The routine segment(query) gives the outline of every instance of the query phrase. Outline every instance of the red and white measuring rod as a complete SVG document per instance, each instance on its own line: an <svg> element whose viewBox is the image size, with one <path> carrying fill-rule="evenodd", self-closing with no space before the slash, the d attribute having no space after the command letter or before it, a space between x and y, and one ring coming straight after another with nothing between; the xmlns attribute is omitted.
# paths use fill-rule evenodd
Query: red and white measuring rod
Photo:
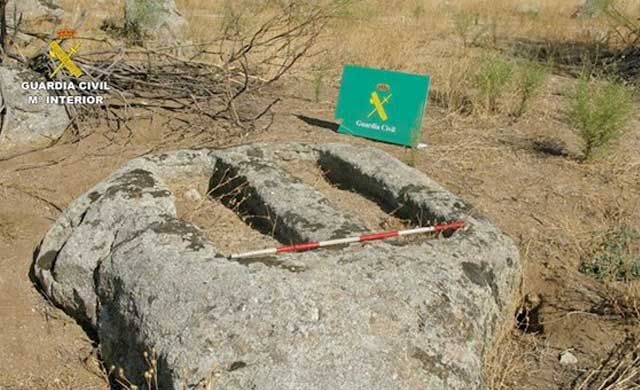
<svg viewBox="0 0 640 390"><path fill-rule="evenodd" d="M433 226L402 230L389 231L372 233L365 234L358 236L315 242L310 242L266 249L238 254L233 254L228 258L235 259L264 256L292 252L299 252L311 250L319 248L358 242L378 240L395 237L404 236L434 232L442 232L448 230L455 230L465 227L465 221L456 221L454 222L440 224Z"/></svg>

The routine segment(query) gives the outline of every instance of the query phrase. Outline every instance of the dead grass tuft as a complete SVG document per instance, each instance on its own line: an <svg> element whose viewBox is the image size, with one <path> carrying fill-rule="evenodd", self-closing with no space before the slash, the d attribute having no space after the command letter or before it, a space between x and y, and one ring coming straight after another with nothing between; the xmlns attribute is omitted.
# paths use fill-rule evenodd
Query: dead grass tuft
<svg viewBox="0 0 640 390"><path fill-rule="evenodd" d="M178 218L182 219L193 224L202 230L222 253L227 254L245 251L249 248L271 247L279 245L276 239L271 235L262 234L250 226L251 222L257 218L256 216L248 216L238 212L244 200L240 199L230 208L224 205L220 198L225 196L240 197L242 188L236 188L233 194L212 195L218 188L208 189L208 177L190 177L188 181L175 181L168 184L174 195ZM224 182L233 180L229 179Z"/></svg>
<svg viewBox="0 0 640 390"><path fill-rule="evenodd" d="M640 388L640 344L629 342L625 342L615 349L606 360L604 360L598 368L590 370L574 389L578 390L628 390Z"/></svg>
<svg viewBox="0 0 640 390"><path fill-rule="evenodd" d="M628 214L612 216L618 219L614 225L594 236L580 266L581 272L592 277L601 282L601 289L599 293L601 302L594 308L594 312L602 315L615 316L626 322L636 323L640 322L640 232L630 225L632 217Z"/></svg>
<svg viewBox="0 0 640 390"><path fill-rule="evenodd" d="M534 335L514 334L513 325L509 320L500 332L495 340L491 349L485 353L483 373L484 388L488 390L506 390L516 388L518 383L526 382L529 377L533 374L536 366L535 362L543 355L547 353L546 348Z"/></svg>

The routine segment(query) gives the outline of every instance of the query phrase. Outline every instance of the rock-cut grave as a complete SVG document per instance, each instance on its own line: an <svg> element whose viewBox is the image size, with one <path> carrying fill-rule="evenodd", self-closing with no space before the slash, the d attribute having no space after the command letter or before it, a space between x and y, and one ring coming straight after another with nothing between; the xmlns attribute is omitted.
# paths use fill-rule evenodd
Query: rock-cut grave
<svg viewBox="0 0 640 390"><path fill-rule="evenodd" d="M500 325L503 314L508 313L522 271L517 250L510 239L463 201L417 170L375 148L336 144L248 144L221 150L187 150L137 157L70 204L41 241L34 263L34 273L45 294L96 337L105 366L120 368L132 383L145 383L143 375L149 368L149 352L153 355L160 389L216 388L221 389L462 389L482 388L482 363ZM467 228L444 234L391 239L276 256L231 260L225 250L233 240L246 240L236 249L254 250L271 243L280 245L358 235L381 227L372 225L370 215L385 215L412 227L463 219ZM227 218L213 218L206 228L193 223L176 206L181 195L172 182L199 177L204 188L197 203L213 202L243 226L227 231ZM301 180L308 166L323 173L314 180ZM356 199L349 208L326 191Z"/></svg>

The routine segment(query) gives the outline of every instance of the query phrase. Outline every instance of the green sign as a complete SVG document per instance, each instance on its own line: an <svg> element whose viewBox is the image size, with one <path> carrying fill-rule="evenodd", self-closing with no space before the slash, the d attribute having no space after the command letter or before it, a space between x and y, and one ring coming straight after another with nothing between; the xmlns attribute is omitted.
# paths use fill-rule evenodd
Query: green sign
<svg viewBox="0 0 640 390"><path fill-rule="evenodd" d="M430 81L429 76L390 71L348 65L344 67L336 114L336 118L342 120L339 132L407 146L414 146L420 141L421 124L426 105Z"/></svg>

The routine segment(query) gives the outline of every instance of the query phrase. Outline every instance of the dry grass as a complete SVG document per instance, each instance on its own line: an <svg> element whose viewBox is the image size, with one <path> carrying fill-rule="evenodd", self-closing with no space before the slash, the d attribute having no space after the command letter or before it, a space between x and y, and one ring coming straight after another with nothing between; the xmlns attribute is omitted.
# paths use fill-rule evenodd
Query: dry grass
<svg viewBox="0 0 640 390"><path fill-rule="evenodd" d="M626 342L614 350L610 355L598 368L591 370L586 374L584 379L579 382L574 390L627 390L638 389L640 386L640 345Z"/></svg>
<svg viewBox="0 0 640 390"><path fill-rule="evenodd" d="M529 381L537 375L535 374L536 361L541 359L544 355L549 354L548 347L542 343L534 336L515 333L511 322L508 322L499 333L491 349L485 354L483 374L484 388L488 390L507 390L517 388L519 383Z"/></svg>
<svg viewBox="0 0 640 390"><path fill-rule="evenodd" d="M612 315L620 319L624 322L636 324L640 323L640 231L634 224L638 209L638 205L627 208L621 207L609 207L609 211L605 212L606 220L606 225L601 229L592 233L591 237L585 242L581 255L580 271L598 281L601 287L599 292L601 302L593 309L597 313L603 315Z"/></svg>
<svg viewBox="0 0 640 390"><path fill-rule="evenodd" d="M342 64L351 63L410 72L429 73L432 77L434 90L442 106L452 113L469 109L470 77L477 69L488 48L506 49L519 39L532 39L549 42L559 41L592 42L604 38L608 31L606 18L588 19L571 17L582 1L576 0L567 1L539 0L531 8L509 0L462 0L451 2L440 0L402 0L394 2L393 7L381 0L350 0L338 2L342 5L335 10L336 19L326 30L315 54L305 59L297 74L308 81L316 91L307 94L318 96L324 85L319 86L317 69L323 69L320 83L334 85L338 82ZM177 0L177 7L188 22L186 34L193 44L206 42L219 35L232 20L238 20L240 26L248 31L273 14L288 1L230 0ZM93 3L86 0L75 2L64 0L60 4L71 11L62 23L79 26L90 35L105 37L97 28L106 15L87 11ZM619 0L621 9L640 16L640 9L630 0ZM467 45L457 32L461 18L467 22L466 35ZM110 0L105 3L111 9L122 9L122 1ZM511 93L504 107L514 107L518 98ZM108 17L122 21L122 12L110 12ZM330 0L324 0L318 4L336 4ZM95 44L89 41L87 47Z"/></svg>
<svg viewBox="0 0 640 390"><path fill-rule="evenodd" d="M255 217L243 215L225 206L220 200L221 195L215 198L210 194L215 190L208 190L208 177L189 177L188 180L171 182L169 186L174 194L178 218L194 224L206 234L220 252L226 255L233 253L246 251L249 249L273 247L279 245L275 238L261 233L249 226L248 221Z"/></svg>

